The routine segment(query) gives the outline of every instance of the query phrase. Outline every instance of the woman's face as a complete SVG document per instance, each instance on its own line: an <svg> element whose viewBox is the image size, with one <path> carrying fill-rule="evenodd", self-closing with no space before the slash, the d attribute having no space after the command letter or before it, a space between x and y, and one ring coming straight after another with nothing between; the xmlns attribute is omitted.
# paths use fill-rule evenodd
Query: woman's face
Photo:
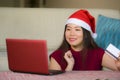
<svg viewBox="0 0 120 80"><path fill-rule="evenodd" d="M65 33L65 37L67 41L71 46L72 47L78 47L82 46L83 38L83 31L81 27L74 24L67 24L66 30Z"/></svg>

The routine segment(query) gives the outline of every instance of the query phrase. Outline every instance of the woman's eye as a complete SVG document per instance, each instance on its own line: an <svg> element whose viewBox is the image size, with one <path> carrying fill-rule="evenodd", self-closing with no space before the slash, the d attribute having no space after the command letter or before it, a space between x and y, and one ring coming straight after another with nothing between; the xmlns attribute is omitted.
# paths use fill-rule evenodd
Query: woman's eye
<svg viewBox="0 0 120 80"><path fill-rule="evenodd" d="M76 29L76 31L82 31L80 29Z"/></svg>
<svg viewBox="0 0 120 80"><path fill-rule="evenodd" d="M70 29L68 28L65 30L70 31Z"/></svg>

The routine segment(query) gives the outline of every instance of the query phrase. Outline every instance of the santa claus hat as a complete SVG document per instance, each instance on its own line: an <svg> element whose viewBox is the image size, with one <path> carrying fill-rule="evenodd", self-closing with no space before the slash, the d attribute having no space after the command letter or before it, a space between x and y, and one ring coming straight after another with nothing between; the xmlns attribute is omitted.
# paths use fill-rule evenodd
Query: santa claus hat
<svg viewBox="0 0 120 80"><path fill-rule="evenodd" d="M87 30L90 31L91 34L94 39L95 37L96 39L97 35L95 32L95 18L92 16L90 14L87 10L79 10L77 11L70 16L67 21L66 24L71 23L75 24L81 27L82 27Z"/></svg>

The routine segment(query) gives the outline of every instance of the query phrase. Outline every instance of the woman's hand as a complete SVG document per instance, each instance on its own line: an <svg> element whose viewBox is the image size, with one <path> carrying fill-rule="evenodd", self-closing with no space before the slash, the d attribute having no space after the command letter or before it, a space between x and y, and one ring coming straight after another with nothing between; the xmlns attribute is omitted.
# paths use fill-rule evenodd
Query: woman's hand
<svg viewBox="0 0 120 80"><path fill-rule="evenodd" d="M120 55L117 60L115 62L118 70L120 71Z"/></svg>
<svg viewBox="0 0 120 80"><path fill-rule="evenodd" d="M65 60L66 60L68 65L67 64L66 71L71 71L73 69L74 63L74 59L70 50L66 52L64 56Z"/></svg>

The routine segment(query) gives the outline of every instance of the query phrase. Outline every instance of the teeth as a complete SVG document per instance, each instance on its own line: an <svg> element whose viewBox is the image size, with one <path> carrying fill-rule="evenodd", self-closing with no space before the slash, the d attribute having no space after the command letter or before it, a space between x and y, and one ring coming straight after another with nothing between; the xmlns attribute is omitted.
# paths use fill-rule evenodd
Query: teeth
<svg viewBox="0 0 120 80"><path fill-rule="evenodd" d="M77 40L74 38L70 38L70 42L71 41Z"/></svg>
<svg viewBox="0 0 120 80"><path fill-rule="evenodd" d="M72 40L76 40L74 39L69 39Z"/></svg>

